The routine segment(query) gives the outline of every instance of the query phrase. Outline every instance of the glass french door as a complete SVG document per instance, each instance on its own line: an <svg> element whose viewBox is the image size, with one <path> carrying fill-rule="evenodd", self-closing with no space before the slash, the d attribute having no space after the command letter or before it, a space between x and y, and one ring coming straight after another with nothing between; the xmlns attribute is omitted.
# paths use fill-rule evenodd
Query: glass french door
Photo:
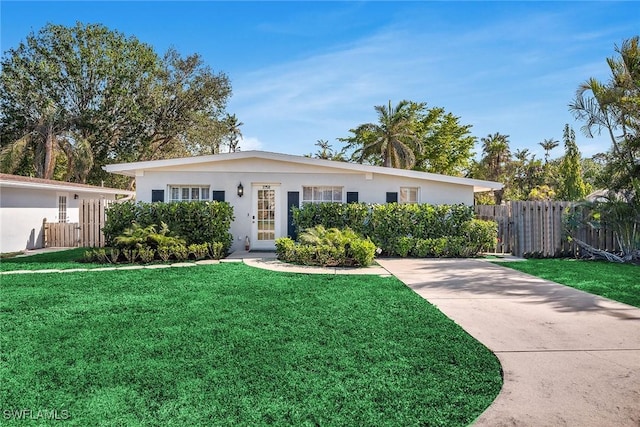
<svg viewBox="0 0 640 427"><path fill-rule="evenodd" d="M280 227L279 220L279 194L278 187L270 185L258 185L253 187L253 202L254 210L252 224L252 237L251 247L254 249L273 249L275 246L275 239L279 237L279 231Z"/></svg>

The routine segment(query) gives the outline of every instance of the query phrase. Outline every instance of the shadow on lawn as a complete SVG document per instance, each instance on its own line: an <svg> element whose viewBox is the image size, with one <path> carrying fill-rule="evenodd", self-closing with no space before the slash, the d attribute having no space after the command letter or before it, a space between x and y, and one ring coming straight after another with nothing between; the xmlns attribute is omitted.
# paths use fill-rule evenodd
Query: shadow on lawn
<svg viewBox="0 0 640 427"><path fill-rule="evenodd" d="M555 283L501 266L477 260L451 259L447 260L412 260L410 268L398 269L398 275L394 270L394 263L399 262L405 263L411 261L389 260L382 264L397 277L416 291L425 290L434 290L434 298L456 298L465 293L491 298L518 298L523 302L529 304L546 304L560 312L599 312L625 320L640 320L639 309L573 288Z"/></svg>
<svg viewBox="0 0 640 427"><path fill-rule="evenodd" d="M73 263L78 263L79 266L82 265L81 260L87 248L74 248L72 249L68 249L56 251L46 252L24 256L5 258L0 260L0 264L10 265L19 265L42 264L46 269L46 264Z"/></svg>

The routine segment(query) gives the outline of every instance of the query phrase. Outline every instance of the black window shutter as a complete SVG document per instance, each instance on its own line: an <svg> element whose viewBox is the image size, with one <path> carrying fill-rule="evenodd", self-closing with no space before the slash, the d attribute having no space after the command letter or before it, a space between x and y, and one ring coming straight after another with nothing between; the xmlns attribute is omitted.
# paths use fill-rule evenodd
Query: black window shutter
<svg viewBox="0 0 640 427"><path fill-rule="evenodd" d="M225 191L215 191L215 190L211 192L212 200L213 201L225 202Z"/></svg>
<svg viewBox="0 0 640 427"><path fill-rule="evenodd" d="M164 190L152 190L151 201L152 202L164 202Z"/></svg>
<svg viewBox="0 0 640 427"><path fill-rule="evenodd" d="M356 203L359 201L358 198L358 192L347 192L347 197L346 199L347 203Z"/></svg>
<svg viewBox="0 0 640 427"><path fill-rule="evenodd" d="M397 203L398 201L398 193L396 192L387 192L386 195L386 203Z"/></svg>
<svg viewBox="0 0 640 427"><path fill-rule="evenodd" d="M295 240L297 236L295 225L293 223L293 216L292 207L299 207L299 192L291 191L287 193L287 225L288 223L287 229L287 233L289 237Z"/></svg>

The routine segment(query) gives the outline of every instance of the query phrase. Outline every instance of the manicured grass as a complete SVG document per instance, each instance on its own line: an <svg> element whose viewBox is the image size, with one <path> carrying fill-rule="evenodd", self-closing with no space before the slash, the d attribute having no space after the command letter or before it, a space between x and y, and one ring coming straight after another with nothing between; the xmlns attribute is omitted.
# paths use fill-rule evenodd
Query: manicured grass
<svg viewBox="0 0 640 427"><path fill-rule="evenodd" d="M88 248L77 248L67 250L52 252L48 252L22 257L5 258L0 260L0 271L31 270L58 269L93 268L106 266L103 264L83 263L77 261L81 260Z"/></svg>
<svg viewBox="0 0 640 427"><path fill-rule="evenodd" d="M496 357L435 308L396 279L373 276L305 275L258 270L236 262L217 265L172 269L1 276L1 366L0 405L3 409L66 410L71 418L64 425L125 425L202 426L221 425L464 426L473 421L495 399L503 381Z"/></svg>
<svg viewBox="0 0 640 427"><path fill-rule="evenodd" d="M640 266L625 264L619 264L600 261L589 261L569 259L530 259L522 262L509 262L500 264L526 273L611 299L638 307L640 307Z"/></svg>

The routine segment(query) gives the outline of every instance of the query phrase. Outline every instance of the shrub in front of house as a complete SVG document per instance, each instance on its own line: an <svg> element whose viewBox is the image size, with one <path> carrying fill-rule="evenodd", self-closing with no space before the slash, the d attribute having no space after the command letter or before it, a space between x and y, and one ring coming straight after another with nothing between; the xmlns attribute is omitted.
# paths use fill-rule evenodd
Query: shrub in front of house
<svg viewBox="0 0 640 427"><path fill-rule="evenodd" d="M376 247L370 240L361 237L351 229L326 228L322 226L317 226L303 231L299 236L298 243L287 237L276 239L276 253L279 260L305 265L334 266L368 266L372 264L375 255Z"/></svg>
<svg viewBox="0 0 640 427"><path fill-rule="evenodd" d="M497 239L497 224L492 221L475 220L473 207L462 205L399 204L369 205L362 203L343 204L335 203L321 203L319 204L306 204L299 208L293 208L293 218L298 230L319 225L357 230L362 235L367 237L387 255L405 257L409 256L422 257L462 257L475 256L494 247Z"/></svg>
<svg viewBox="0 0 640 427"><path fill-rule="evenodd" d="M326 228L331 228L344 229L348 228L361 235L367 235L368 231L368 225L371 215L371 205L363 203L347 203L349 204L323 202L325 203L314 203L304 204L302 208L292 208L293 219L297 232L300 233L317 225L322 225Z"/></svg>
<svg viewBox="0 0 640 427"><path fill-rule="evenodd" d="M471 250L474 255L482 252L487 252L492 250L496 247L498 240L498 224L494 221L474 219L465 223L463 229L463 236L466 240L466 246L471 249Z"/></svg>
<svg viewBox="0 0 640 427"><path fill-rule="evenodd" d="M113 246L117 237L122 235L135 223L142 228L163 223L171 230L174 236L178 236L185 241L185 245L218 243L222 244L223 252L227 253L234 239L229 231L234 218L232 206L226 202L201 202L181 202L163 203L129 202L112 204L107 211L107 219L103 230L107 246Z"/></svg>
<svg viewBox="0 0 640 427"><path fill-rule="evenodd" d="M224 244L220 242L194 243L187 245L186 240L178 236L172 235L168 227L163 221L159 228L154 224L143 227L134 222L130 228L125 229L123 233L113 239L113 247L92 249L85 252L84 261L89 262L112 263L139 263L146 264L157 260L162 262L175 261L199 260L208 258L213 259L221 259L225 254Z"/></svg>

